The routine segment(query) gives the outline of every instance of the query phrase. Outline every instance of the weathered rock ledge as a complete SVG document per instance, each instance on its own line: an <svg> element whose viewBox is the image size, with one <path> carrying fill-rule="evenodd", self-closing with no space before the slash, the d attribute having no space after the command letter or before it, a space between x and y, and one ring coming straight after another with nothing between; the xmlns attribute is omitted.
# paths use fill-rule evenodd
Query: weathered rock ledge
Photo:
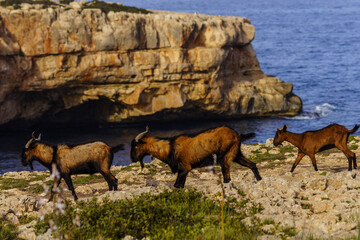
<svg viewBox="0 0 360 240"><path fill-rule="evenodd" d="M61 8L31 9L10 10L0 7L0 125L18 120L40 120L54 122L84 121L105 122L132 122L150 119L165 120L190 118L219 117L230 118L248 116L260 116L277 114L292 115L298 114L302 107L301 99L292 93L293 84L283 82L278 78L264 74L261 70L251 42L254 38L255 29L248 19L240 17L211 16L198 14L169 13L137 14L121 12L106 14L99 9L77 9Z"/></svg>
<svg viewBox="0 0 360 240"><path fill-rule="evenodd" d="M291 239L350 239L357 238L360 212L359 193L360 186L358 170L347 171L347 159L341 151L333 150L317 154L319 172L315 172L309 158L305 157L296 168L294 173L290 173L291 166L295 160L297 151L289 145L284 145L284 149L272 147L271 140L265 144L242 145L242 149L245 155L254 161L258 161L262 155L267 157L258 164L259 171L263 179L257 182L249 169L233 164L231 170L231 182L225 184L226 199L230 198L243 199L244 195L254 203L261 205L264 209L255 215L261 219L273 219L274 223L286 227L294 227L297 235ZM75 182L75 188L80 200L86 200L95 197L99 199L107 198L114 200L130 198L145 193L158 193L172 188L177 175L171 174L170 169L157 159L141 171L138 164L133 164L128 167L112 167L112 171L119 181L118 191L107 191L107 185L102 176L88 184L80 184ZM35 239L34 226L36 221L20 226L18 216L32 216L37 218L54 209L54 203L44 203L50 195L45 193L31 193L31 189L35 189L40 185L49 180L49 173L41 172L9 172L1 176L1 185L12 181L2 181L7 178L20 179L25 179L29 181L24 189L14 188L0 192L0 216L17 225L21 232L21 236L27 239ZM218 181L220 173L216 174L210 173L206 167L190 171L184 188L194 188L198 191L203 192L206 197L219 200L219 194L222 190ZM271 157L276 156L285 149L287 149L282 160L277 159L267 160ZM263 239L280 239L279 233L275 231L270 238L265 235ZM360 138L356 137L349 143L353 147L358 146ZM68 201L72 199L71 193L65 189L63 195ZM39 239L49 239L51 235L37 237ZM271 224L264 226L268 229L275 229ZM353 151L359 156L360 148ZM250 218L248 224L251 224Z"/></svg>

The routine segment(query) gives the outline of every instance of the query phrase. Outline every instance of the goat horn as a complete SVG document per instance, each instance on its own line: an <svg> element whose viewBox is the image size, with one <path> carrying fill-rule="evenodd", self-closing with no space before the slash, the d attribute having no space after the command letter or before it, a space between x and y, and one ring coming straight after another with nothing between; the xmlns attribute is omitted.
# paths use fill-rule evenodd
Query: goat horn
<svg viewBox="0 0 360 240"><path fill-rule="evenodd" d="M32 137L27 143L25 146L26 149L29 148L30 145L34 140Z"/></svg>
<svg viewBox="0 0 360 240"><path fill-rule="evenodd" d="M34 139L37 141L40 141L41 139L41 132L38 137L39 138Z"/></svg>
<svg viewBox="0 0 360 240"><path fill-rule="evenodd" d="M34 133L35 135L35 131L33 132L32 133L32 137L27 143L25 146L25 148L29 148L30 144L34 141L40 141L41 137L41 132L38 137L39 138L35 138Z"/></svg>
<svg viewBox="0 0 360 240"><path fill-rule="evenodd" d="M148 132L149 130L147 125L146 127L146 131L139 134L135 137L135 142L137 142L145 136Z"/></svg>

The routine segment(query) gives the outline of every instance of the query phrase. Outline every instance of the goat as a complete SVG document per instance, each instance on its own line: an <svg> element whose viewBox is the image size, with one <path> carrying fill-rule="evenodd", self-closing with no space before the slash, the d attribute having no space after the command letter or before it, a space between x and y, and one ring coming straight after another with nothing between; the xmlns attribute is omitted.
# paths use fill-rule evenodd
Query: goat
<svg viewBox="0 0 360 240"><path fill-rule="evenodd" d="M254 133L243 135L239 134L234 130L225 126L220 127L208 130L193 136L185 136L183 135L166 139L167 138L147 137L148 128L133 139L131 143L131 151L130 155L132 162L140 162L141 166L144 166L143 160L144 156L149 155L158 159L169 165L172 172L178 174L174 186L175 188L184 187L187 175L191 169L210 165L214 164L214 159L217 159L217 163L221 165L224 183L230 182L230 166L233 161L239 164L250 168L253 172L257 180L261 180L256 164L245 158L240 149L241 141L245 140L254 136Z"/></svg>
<svg viewBox="0 0 360 240"><path fill-rule="evenodd" d="M280 145L284 140L289 142L298 148L298 155L291 169L292 173L296 167L304 156L308 155L310 158L314 167L315 171L318 171L315 154L322 151L336 147L344 153L348 160L349 165L348 170L351 171L352 169L352 163L355 170L357 168L356 157L355 153L354 153L347 148L347 142L349 135L357 131L360 125L356 125L352 130L349 130L345 127L341 125L336 124L332 124L320 130L312 131L307 131L303 133L299 134L293 133L287 131L287 126L285 125L279 129L277 129L276 134L272 143L276 146Z"/></svg>
<svg viewBox="0 0 360 240"><path fill-rule="evenodd" d="M88 174L101 173L107 182L110 190L117 190L117 179L111 174L110 169L113 159L113 154L118 151L124 149L123 144L113 147L108 146L106 143L99 141L73 146L62 144L54 146L41 142L40 141L41 133L36 139L34 136L34 131L32 137L27 143L22 151L22 162L23 166L30 165L31 170L33 170L32 162L36 160L44 166L49 169L51 173L54 171L52 165L56 167L55 169L59 172L60 176L54 180L54 184L51 188L51 195L49 201L53 200L53 187L59 185L63 177L75 200L79 199L78 198L75 192L71 178L71 174Z"/></svg>

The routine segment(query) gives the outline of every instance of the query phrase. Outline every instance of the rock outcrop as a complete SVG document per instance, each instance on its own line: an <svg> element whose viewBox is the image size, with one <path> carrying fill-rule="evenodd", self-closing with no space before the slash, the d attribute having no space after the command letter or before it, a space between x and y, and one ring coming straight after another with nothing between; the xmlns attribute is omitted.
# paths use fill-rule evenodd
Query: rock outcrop
<svg viewBox="0 0 360 240"><path fill-rule="evenodd" d="M122 12L110 12L106 14L99 9L75 9L61 8L31 9L27 5L26 9L11 10L0 7L0 125L18 120L31 120L51 122L91 121L96 122L131 122L152 119L165 120L190 118L218 117L229 118L248 116L260 116L278 114L295 116L302 108L301 99L292 93L292 84L283 82L278 78L264 74L261 70L251 42L254 38L255 29L248 19L239 17L212 16L196 14L168 13L137 14Z"/></svg>

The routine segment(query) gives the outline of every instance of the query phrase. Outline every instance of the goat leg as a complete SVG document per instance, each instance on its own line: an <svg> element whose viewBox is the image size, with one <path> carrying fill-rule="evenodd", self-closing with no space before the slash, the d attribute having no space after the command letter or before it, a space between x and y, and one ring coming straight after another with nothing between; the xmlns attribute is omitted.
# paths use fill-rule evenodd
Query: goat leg
<svg viewBox="0 0 360 240"><path fill-rule="evenodd" d="M305 154L299 150L298 153L298 155L291 169L291 172L293 172L296 167L299 163L301 159L305 156Z"/></svg>
<svg viewBox="0 0 360 240"><path fill-rule="evenodd" d="M65 175L64 178L65 181L70 191L71 191L75 201L77 201L78 198L75 192L74 187L72 182L71 177L70 175Z"/></svg>
<svg viewBox="0 0 360 240"><path fill-rule="evenodd" d="M118 179L114 177L115 181L114 179L114 191L117 191L118 189Z"/></svg>
<svg viewBox="0 0 360 240"><path fill-rule="evenodd" d="M109 191L115 190L113 191L117 190L117 179L113 176L109 170L100 170L100 172L107 182L108 183Z"/></svg>
<svg viewBox="0 0 360 240"><path fill-rule="evenodd" d="M60 178L55 178L54 181L53 185L51 186L50 193L50 199L48 200L49 202L53 200L54 194L57 191L58 187L60 184L62 177L58 177Z"/></svg>
<svg viewBox="0 0 360 240"><path fill-rule="evenodd" d="M176 181L174 185L175 188L183 188L185 184L187 175L188 172L184 170L180 170L179 169L178 174Z"/></svg>
<svg viewBox="0 0 360 240"><path fill-rule="evenodd" d="M262 180L262 178L259 173L258 169L256 166L252 168L251 169L255 176L257 180L258 181Z"/></svg>
<svg viewBox="0 0 360 240"><path fill-rule="evenodd" d="M313 166L316 172L317 171L318 171L317 165L315 157L315 155L309 155L310 158L312 162Z"/></svg>
<svg viewBox="0 0 360 240"><path fill-rule="evenodd" d="M357 169L356 156L355 152L354 155L352 159L353 161L353 168L356 169Z"/></svg>
<svg viewBox="0 0 360 240"><path fill-rule="evenodd" d="M238 157L234 159L235 162L243 166L250 168L254 174L256 179L259 181L262 179L259 173L255 163L251 161L245 157L241 154L240 153Z"/></svg>
<svg viewBox="0 0 360 240"><path fill-rule="evenodd" d="M230 174L230 166L227 166L226 163L223 163L221 166L221 168L223 176L223 182L225 183L229 183L231 181Z"/></svg>
<svg viewBox="0 0 360 240"><path fill-rule="evenodd" d="M348 171L351 171L352 170L353 158L354 157L348 157L348 162L349 168L348 166Z"/></svg>

